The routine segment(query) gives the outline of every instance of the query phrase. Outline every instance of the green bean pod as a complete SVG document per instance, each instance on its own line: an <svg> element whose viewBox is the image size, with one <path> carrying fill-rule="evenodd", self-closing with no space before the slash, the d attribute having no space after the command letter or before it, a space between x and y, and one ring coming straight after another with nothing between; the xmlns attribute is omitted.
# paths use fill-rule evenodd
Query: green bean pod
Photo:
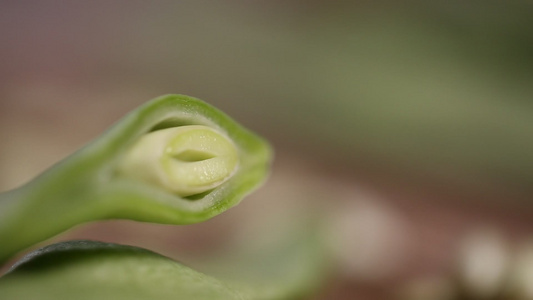
<svg viewBox="0 0 533 300"><path fill-rule="evenodd" d="M87 222L108 219L125 219L166 224L189 224L203 221L219 214L240 202L242 198L260 185L267 178L272 152L266 141L244 128L222 112L200 100L182 95L167 95L152 100L127 115L96 140L21 187L0 195L0 264L19 252L33 245L56 235L76 225Z"/></svg>

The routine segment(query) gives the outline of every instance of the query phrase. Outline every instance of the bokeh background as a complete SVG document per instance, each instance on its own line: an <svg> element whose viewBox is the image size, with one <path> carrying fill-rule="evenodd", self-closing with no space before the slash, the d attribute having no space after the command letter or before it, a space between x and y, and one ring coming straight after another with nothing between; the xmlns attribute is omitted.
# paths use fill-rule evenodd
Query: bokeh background
<svg viewBox="0 0 533 300"><path fill-rule="evenodd" d="M93 139L128 111L156 96L171 93L187 94L207 101L271 141L277 151L270 182L231 211L203 224L179 227L112 221L86 225L56 239L87 238L138 245L184 260L208 254L257 219L296 218L318 206L325 224L325 243L332 254L332 273L313 299L533 299L533 1L325 1L321 0L247 1L32 1L0 1L0 191L18 186Z"/></svg>

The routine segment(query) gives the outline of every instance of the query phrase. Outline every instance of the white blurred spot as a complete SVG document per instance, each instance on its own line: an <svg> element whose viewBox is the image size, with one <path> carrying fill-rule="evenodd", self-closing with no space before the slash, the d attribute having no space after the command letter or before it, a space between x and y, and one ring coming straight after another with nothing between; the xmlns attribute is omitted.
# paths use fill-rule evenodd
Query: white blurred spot
<svg viewBox="0 0 533 300"><path fill-rule="evenodd" d="M510 282L510 291L516 299L525 300L529 300L533 299L533 240L521 248L519 252L515 258L513 263Z"/></svg>
<svg viewBox="0 0 533 300"><path fill-rule="evenodd" d="M459 274L461 282L463 283L468 294L477 298L484 299L493 297L498 294L504 284L505 276L509 266L509 253L506 243L501 235L491 230L485 229L474 233L465 239L460 248L459 265Z"/></svg>
<svg viewBox="0 0 533 300"><path fill-rule="evenodd" d="M338 206L332 215L329 236L333 252L342 272L353 279L378 280L395 275L408 256L409 232L408 227L399 213L392 207L377 197L357 191L352 190L347 194L349 202Z"/></svg>

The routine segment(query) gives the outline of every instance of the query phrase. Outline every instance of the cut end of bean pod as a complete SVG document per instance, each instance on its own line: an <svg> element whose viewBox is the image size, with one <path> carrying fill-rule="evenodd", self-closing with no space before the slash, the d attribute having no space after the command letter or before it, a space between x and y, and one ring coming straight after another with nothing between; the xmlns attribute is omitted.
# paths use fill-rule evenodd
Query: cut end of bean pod
<svg viewBox="0 0 533 300"><path fill-rule="evenodd" d="M238 168L239 164L239 153L232 141L223 133L213 128L201 125L189 125L163 129L148 133L141 137L126 154L119 165L118 171L121 175L157 186L183 197L199 194L210 191L231 178Z"/></svg>

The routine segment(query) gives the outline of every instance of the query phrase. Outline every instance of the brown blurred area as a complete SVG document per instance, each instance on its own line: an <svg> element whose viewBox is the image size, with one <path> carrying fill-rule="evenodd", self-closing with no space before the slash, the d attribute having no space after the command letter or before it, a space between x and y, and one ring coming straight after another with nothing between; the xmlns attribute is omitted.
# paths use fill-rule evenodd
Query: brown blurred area
<svg viewBox="0 0 533 300"><path fill-rule="evenodd" d="M187 262L207 254L241 231L240 224L277 209L305 214L307 207L321 207L336 270L315 299L533 299L533 272L533 60L533 3L525 1L358 1L348 2L320 1L34 1L0 1L0 191L17 187L96 137L129 110L161 94L180 93L206 100L271 141L277 153L270 181L235 208L205 223L180 227L113 221L90 224L75 229L55 240L84 238L138 245Z"/></svg>

